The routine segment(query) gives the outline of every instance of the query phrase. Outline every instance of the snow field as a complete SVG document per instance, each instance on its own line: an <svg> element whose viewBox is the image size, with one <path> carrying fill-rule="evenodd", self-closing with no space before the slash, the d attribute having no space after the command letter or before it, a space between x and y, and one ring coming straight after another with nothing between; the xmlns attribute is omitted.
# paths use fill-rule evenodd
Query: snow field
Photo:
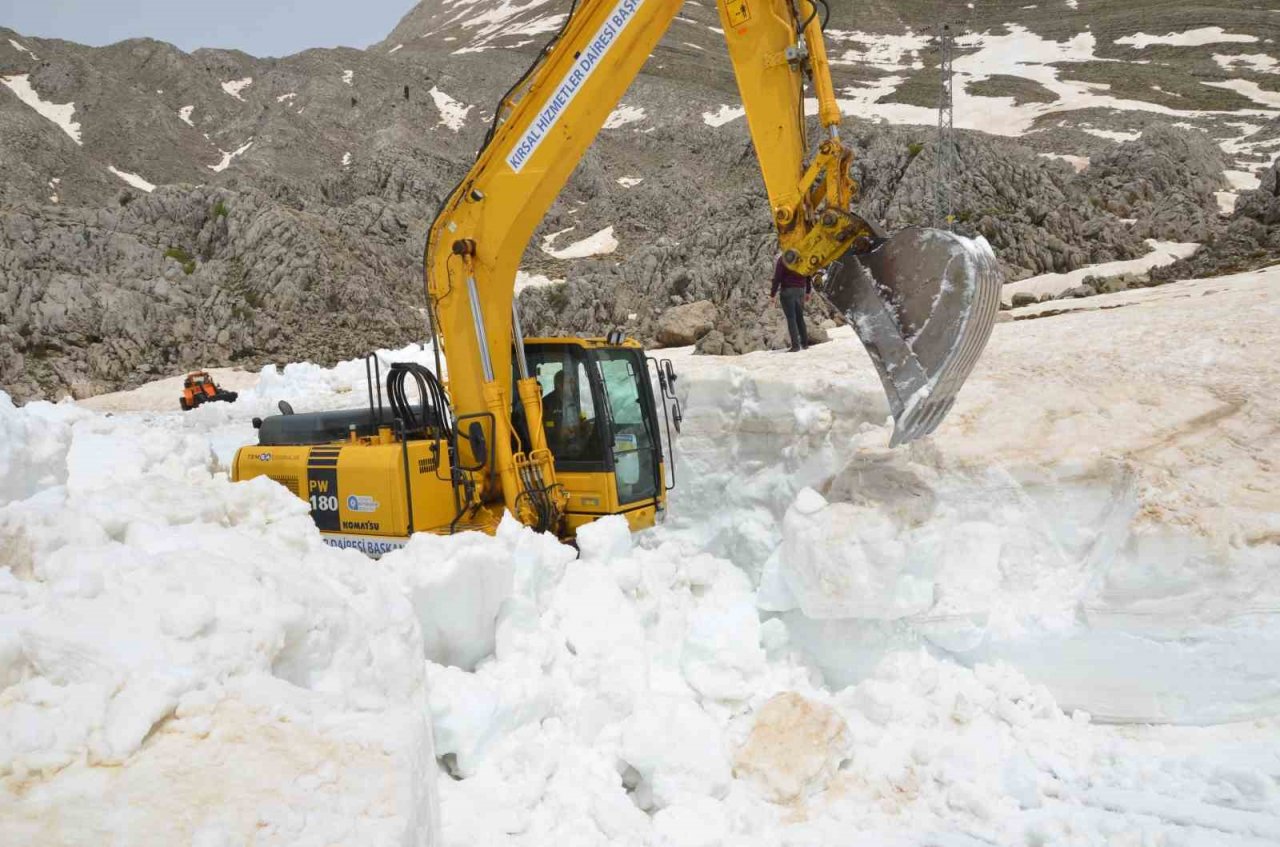
<svg viewBox="0 0 1280 847"><path fill-rule="evenodd" d="M1276 594L1277 488L1267 463L1276 450L1277 270L1089 299L1092 312L1001 324L947 423L927 442L889 452L887 410L866 355L846 331L796 357L764 353L726 360L673 350L687 413L669 522L635 537L614 517L582 530L579 552L507 521L495 536L420 537L376 563L322 546L301 502L269 481L234 486L220 477L236 447L254 438L245 421L287 398L301 411L364 403L364 364L296 365L246 376L240 402L172 413L174 392L148 387L100 404L167 411L100 414L74 403L0 407L0 769L0 841L75 843L86 835L157 832L158 843L732 845L1263 845L1280 839ZM441 840L430 839L434 755L440 756ZM1236 725L1153 727L1100 725L1099 718ZM431 361L430 350L383 352L383 360Z"/></svg>

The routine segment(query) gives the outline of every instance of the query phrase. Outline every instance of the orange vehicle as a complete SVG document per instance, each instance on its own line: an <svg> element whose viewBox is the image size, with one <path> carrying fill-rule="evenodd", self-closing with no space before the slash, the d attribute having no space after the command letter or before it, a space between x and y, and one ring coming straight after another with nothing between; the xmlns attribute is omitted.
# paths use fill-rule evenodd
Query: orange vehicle
<svg viewBox="0 0 1280 847"><path fill-rule="evenodd" d="M227 402L234 402L238 397L238 392L223 390L218 387L208 372L204 371L198 371L187 374L184 381L183 393L180 399L180 406L183 411L189 411L206 402L220 401Z"/></svg>

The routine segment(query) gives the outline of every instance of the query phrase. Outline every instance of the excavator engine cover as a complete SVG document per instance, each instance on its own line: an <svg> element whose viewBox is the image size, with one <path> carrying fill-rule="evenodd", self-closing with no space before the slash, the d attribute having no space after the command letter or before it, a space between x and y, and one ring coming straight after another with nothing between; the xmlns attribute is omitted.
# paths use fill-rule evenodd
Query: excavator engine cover
<svg viewBox="0 0 1280 847"><path fill-rule="evenodd" d="M945 417L988 340L998 312L1002 280L994 254L984 238L969 239L941 229L911 228L900 231L862 254L851 251L830 267L820 293L846 318L864 344L881 378L895 423L891 446L907 443L931 433Z"/></svg>

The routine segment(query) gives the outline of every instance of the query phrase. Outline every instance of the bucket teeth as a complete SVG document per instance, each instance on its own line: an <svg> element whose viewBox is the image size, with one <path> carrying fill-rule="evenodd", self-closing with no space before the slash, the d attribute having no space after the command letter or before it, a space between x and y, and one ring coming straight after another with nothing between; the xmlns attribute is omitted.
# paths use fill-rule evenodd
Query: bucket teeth
<svg viewBox="0 0 1280 847"><path fill-rule="evenodd" d="M895 424L890 446L908 443L931 433L943 420L989 339L998 312L1002 280L995 257L984 238L969 239L944 230L914 227L899 232L865 254L846 254L842 261L831 265L820 293L847 318L867 350L883 384Z"/></svg>

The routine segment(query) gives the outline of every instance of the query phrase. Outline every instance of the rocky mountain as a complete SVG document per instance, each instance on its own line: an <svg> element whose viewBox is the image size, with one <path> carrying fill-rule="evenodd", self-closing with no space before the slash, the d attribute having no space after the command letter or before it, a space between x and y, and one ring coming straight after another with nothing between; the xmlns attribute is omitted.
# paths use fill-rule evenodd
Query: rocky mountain
<svg viewBox="0 0 1280 847"><path fill-rule="evenodd" d="M0 387L20 399L98 393L195 366L335 359L422 336L421 244L431 214L468 165L492 117L492 106L564 19L569 0L424 0L379 44L264 60L228 50L184 51L147 39L94 48L0 30ZM1280 18L1263 2L1212 3L1046 1L953 4L958 160L948 193L958 228L988 236L1011 279L1141 256L1148 238L1207 244L1186 267L1235 269L1275 258L1278 224L1253 196L1268 190L1260 176L1280 150ZM522 306L530 330L600 333L616 325L649 342L690 340L660 331L671 309L704 301L695 334L709 353L768 347L781 329L764 290L773 249L766 204L712 3L689 0L526 250ZM932 218L938 3L833 3L827 33L849 138L858 148L864 207L892 228Z"/></svg>

